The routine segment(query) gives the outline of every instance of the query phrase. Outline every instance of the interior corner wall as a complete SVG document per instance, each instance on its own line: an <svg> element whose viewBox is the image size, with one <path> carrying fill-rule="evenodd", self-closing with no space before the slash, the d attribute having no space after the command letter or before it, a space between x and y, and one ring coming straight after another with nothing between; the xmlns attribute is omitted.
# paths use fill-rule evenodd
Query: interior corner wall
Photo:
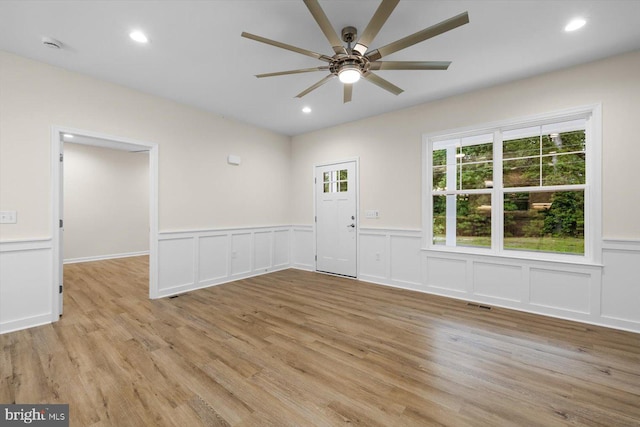
<svg viewBox="0 0 640 427"><path fill-rule="evenodd" d="M149 252L149 152L132 152L71 143L64 143L64 247L63 251L65 263L119 257Z"/></svg>
<svg viewBox="0 0 640 427"><path fill-rule="evenodd" d="M603 237L610 239L640 239L640 223L637 219L640 206L637 187L638 177L637 160L640 156L640 133L635 129L640 112L640 50L607 59L424 104L415 107L293 137L292 150L292 219L294 224L311 224L313 220L313 203L312 186L307 185L314 164L356 156L360 157L360 223L361 227L421 229L421 147L423 134L467 127L602 102L603 120ZM379 219L365 219L363 213L366 209L377 209L381 213Z"/></svg>

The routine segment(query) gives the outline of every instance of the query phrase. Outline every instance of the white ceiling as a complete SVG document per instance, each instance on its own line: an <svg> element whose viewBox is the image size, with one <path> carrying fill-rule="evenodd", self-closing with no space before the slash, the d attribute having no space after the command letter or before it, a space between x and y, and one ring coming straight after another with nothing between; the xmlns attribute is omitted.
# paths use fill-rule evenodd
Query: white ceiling
<svg viewBox="0 0 640 427"><path fill-rule="evenodd" d="M100 78L289 135L294 135L549 71L587 62L640 48L640 0L562 1L521 0L419 1L402 0L371 45L372 50L465 11L469 11L470 23L429 40L388 56L383 60L451 60L449 71L377 71L380 76L401 87L405 92L396 96L366 81L355 83L352 103L342 104L342 85L335 79L299 100L294 96L326 75L321 72L257 79L254 74L326 65L321 61L240 37L244 31L331 56L332 49L302 1L287 0L145 1L1 1L0 6L0 49ZM344 26L352 25L362 32L380 2L364 0L319 0L338 34ZM568 19L583 16L589 23L574 34L562 31ZM150 44L140 46L128 38L131 29L141 29L150 37ZM42 36L54 37L65 45L61 50L43 47ZM312 114L301 113L303 105L313 108Z"/></svg>

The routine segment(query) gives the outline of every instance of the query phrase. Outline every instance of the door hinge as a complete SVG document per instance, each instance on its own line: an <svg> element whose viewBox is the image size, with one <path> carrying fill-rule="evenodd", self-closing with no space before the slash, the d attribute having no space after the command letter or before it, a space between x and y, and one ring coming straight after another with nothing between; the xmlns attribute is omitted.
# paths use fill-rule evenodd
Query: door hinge
<svg viewBox="0 0 640 427"><path fill-rule="evenodd" d="M59 293L62 294L63 292L63 285L60 285L59 288Z"/></svg>
<svg viewBox="0 0 640 427"><path fill-rule="evenodd" d="M60 153L59 157L59 161L62 162L63 162L63 153Z"/></svg>
<svg viewBox="0 0 640 427"><path fill-rule="evenodd" d="M314 184L317 183L317 178L314 178Z"/></svg>
<svg viewBox="0 0 640 427"><path fill-rule="evenodd" d="M317 222L317 216L314 216L314 222L318 223Z"/></svg>
<svg viewBox="0 0 640 427"><path fill-rule="evenodd" d="M317 255L315 255L315 261L317 261Z"/></svg>
<svg viewBox="0 0 640 427"><path fill-rule="evenodd" d="M59 227L62 228L63 228L63 221L61 218L59 221Z"/></svg>

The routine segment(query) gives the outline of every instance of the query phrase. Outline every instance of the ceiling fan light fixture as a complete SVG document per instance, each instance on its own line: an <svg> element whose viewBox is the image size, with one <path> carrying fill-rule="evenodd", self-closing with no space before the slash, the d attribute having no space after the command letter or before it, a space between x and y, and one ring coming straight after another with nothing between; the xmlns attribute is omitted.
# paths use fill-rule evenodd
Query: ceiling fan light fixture
<svg viewBox="0 0 640 427"><path fill-rule="evenodd" d="M360 79L361 75L360 69L357 65L353 64L346 64L338 71L338 76L340 81L345 84L351 84L356 82Z"/></svg>

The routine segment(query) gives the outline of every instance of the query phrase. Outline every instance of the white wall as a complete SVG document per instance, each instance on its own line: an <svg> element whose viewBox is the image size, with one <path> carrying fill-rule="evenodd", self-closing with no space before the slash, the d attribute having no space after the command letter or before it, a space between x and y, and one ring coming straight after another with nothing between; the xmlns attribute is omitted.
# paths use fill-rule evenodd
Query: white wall
<svg viewBox="0 0 640 427"><path fill-rule="evenodd" d="M133 152L69 143L64 143L64 262L82 261L149 252L149 156L147 152Z"/></svg>

